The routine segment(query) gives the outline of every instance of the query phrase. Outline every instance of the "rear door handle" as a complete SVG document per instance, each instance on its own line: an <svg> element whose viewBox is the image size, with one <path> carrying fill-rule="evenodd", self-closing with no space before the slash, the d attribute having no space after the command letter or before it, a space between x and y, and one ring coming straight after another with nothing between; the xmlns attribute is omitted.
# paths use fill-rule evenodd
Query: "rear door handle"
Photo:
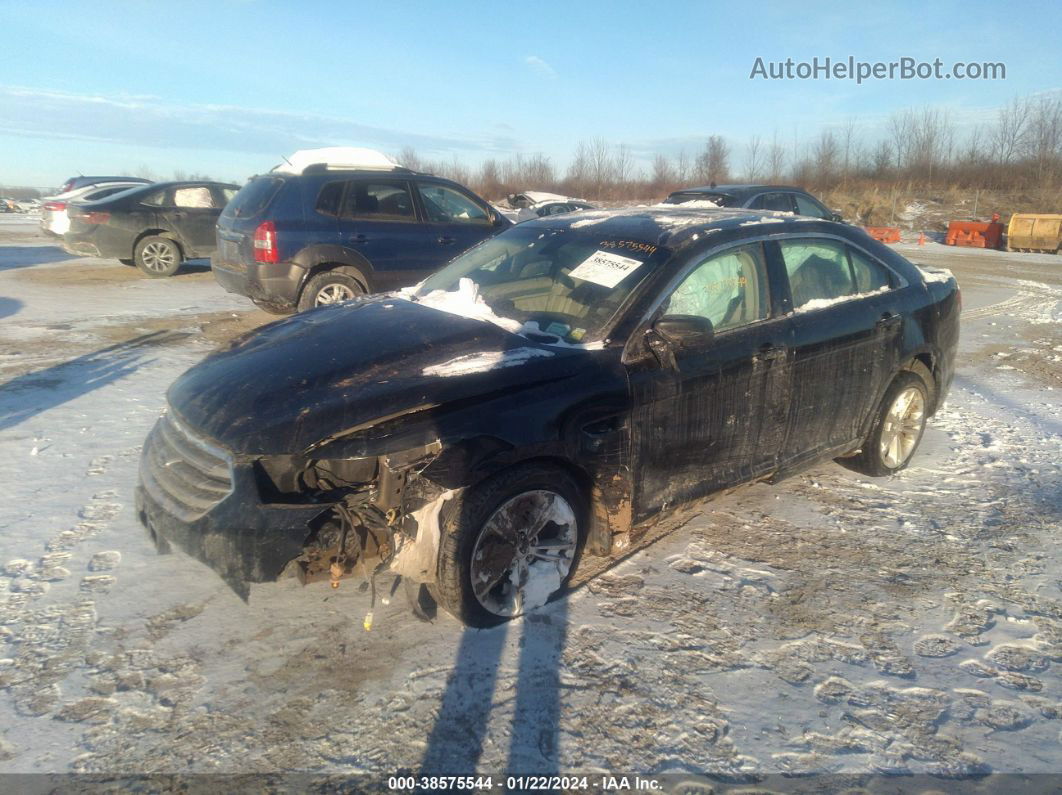
<svg viewBox="0 0 1062 795"><path fill-rule="evenodd" d="M354 243L363 243L367 241L367 236L363 234L359 233L350 236L350 241Z"/></svg>
<svg viewBox="0 0 1062 795"><path fill-rule="evenodd" d="M787 350L784 346L774 346L768 343L761 346L757 353L753 357L753 361L760 362L768 362L780 360L785 358Z"/></svg>
<svg viewBox="0 0 1062 795"><path fill-rule="evenodd" d="M450 245L455 242L455 238L448 236L443 235L437 238L437 242L443 245Z"/></svg>
<svg viewBox="0 0 1062 795"><path fill-rule="evenodd" d="M899 326L902 321L902 315L895 313L889 313L887 312L882 314L876 325L880 328L885 329L891 329Z"/></svg>

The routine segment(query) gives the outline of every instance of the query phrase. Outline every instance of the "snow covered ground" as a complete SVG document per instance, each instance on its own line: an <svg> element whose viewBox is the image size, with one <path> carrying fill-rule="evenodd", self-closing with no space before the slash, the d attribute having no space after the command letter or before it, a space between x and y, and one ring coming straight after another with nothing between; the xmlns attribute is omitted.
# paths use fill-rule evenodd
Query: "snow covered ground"
<svg viewBox="0 0 1062 795"><path fill-rule="evenodd" d="M905 256L954 270L964 290L965 321L959 372L946 407L933 421L913 466L896 478L874 481L829 463L774 487L759 484L702 505L694 520L546 608L497 630L467 631L443 614L430 626L416 621L401 597L377 611L372 632L360 628L369 598L350 582L301 588L292 580L253 588L249 605L240 601L209 569L179 554L159 558L133 516L132 497L140 443L159 412L170 381L217 344L269 318L222 291L204 270L151 281L115 262L69 258L18 217L0 219L0 635L0 772L242 772L295 770L383 777L400 771L510 773L689 771L728 777L822 772L848 774L905 773L1059 772L1062 768L1062 550L1062 258L903 245Z"/></svg>

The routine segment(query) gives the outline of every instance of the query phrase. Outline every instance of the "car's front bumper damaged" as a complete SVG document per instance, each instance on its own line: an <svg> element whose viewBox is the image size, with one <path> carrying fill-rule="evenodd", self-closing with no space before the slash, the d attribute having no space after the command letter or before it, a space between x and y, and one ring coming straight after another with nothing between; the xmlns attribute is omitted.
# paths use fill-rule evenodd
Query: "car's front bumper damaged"
<svg viewBox="0 0 1062 795"><path fill-rule="evenodd" d="M291 456L243 459L197 437L170 413L160 419L145 442L136 497L137 512L160 552L168 552L171 543L214 569L242 598L248 598L250 583L273 581L287 572L305 584L329 579L335 588L341 578L362 576L376 590L375 576L387 570L417 584L434 582L443 508L458 492L420 476L443 449L438 441L394 454L337 460Z"/></svg>

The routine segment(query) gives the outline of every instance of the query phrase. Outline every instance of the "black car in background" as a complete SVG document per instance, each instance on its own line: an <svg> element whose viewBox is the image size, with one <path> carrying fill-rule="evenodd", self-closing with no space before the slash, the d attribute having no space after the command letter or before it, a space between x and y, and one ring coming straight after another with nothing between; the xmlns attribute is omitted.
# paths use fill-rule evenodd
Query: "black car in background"
<svg viewBox="0 0 1062 795"><path fill-rule="evenodd" d="M209 256L215 249L217 220L226 203L236 194L238 187L232 184L200 181L155 183L130 189L101 200L72 204L67 208L71 226L64 236L63 247L72 254L118 259L125 264L134 265L149 277L172 277L184 260Z"/></svg>
<svg viewBox="0 0 1062 795"><path fill-rule="evenodd" d="M221 214L217 229L217 250L212 259L213 274L225 290L247 296L266 311L281 314L349 300L357 296L414 284L462 252L510 226L511 222L470 190L449 180L397 167L382 169L344 169L313 163L295 173L276 171L250 179Z"/></svg>
<svg viewBox="0 0 1062 795"><path fill-rule="evenodd" d="M581 555L628 554L660 512L742 483L780 478L832 457L867 475L889 475L906 467L951 383L959 330L960 295L949 273L921 269L853 226L755 211L656 207L555 216L520 224L467 252L409 292L365 298L288 318L251 334L188 371L169 388L168 409L144 443L136 501L138 513L162 552L172 542L216 569L240 594L289 570L305 582L389 571L425 585L443 607L470 624L494 624L541 604L563 587Z"/></svg>
<svg viewBox="0 0 1062 795"><path fill-rule="evenodd" d="M797 187L777 185L733 184L688 188L673 192L665 200L665 204L679 204L699 200L709 200L721 207L789 212L802 216L834 221L843 221L840 215L828 209L809 193Z"/></svg>

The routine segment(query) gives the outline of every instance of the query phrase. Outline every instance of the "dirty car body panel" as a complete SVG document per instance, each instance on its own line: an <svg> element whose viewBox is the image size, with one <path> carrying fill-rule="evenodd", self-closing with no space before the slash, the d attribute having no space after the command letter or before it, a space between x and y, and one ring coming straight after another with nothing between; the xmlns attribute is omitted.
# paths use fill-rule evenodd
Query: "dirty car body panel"
<svg viewBox="0 0 1062 795"><path fill-rule="evenodd" d="M215 569L243 596L251 583L275 579L292 564L305 581L365 572L422 543L436 550L441 518L454 496L521 462L547 462L570 473L585 490L591 513L584 553L603 557L629 551L658 513L744 482L777 478L818 461L858 451L892 378L917 362L932 374L935 410L950 385L958 333L958 289L946 274L931 277L858 229L835 223L753 211L684 209L680 206L581 213L527 222L464 254L413 292L375 296L290 317L237 340L178 378L168 393L169 408L145 443L136 502L140 516L162 551L172 542ZM832 265L852 279L851 293L797 306L830 250L843 252ZM460 291L477 285L498 322L436 302L449 279ZM604 250L627 271L618 283L577 269ZM434 575L430 556L400 573L430 584ZM879 287L861 291L854 263L860 259Z"/></svg>

